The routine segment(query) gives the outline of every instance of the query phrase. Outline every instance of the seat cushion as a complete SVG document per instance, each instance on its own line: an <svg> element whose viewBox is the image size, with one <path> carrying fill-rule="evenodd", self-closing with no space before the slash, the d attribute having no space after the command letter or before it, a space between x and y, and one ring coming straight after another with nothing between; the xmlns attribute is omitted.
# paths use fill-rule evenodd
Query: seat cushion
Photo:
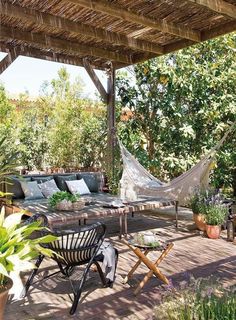
<svg viewBox="0 0 236 320"><path fill-rule="evenodd" d="M91 193L92 192L99 192L99 183L97 177L97 175L93 173L89 173L88 172L84 173L81 173L77 174L78 179L82 179L83 178Z"/></svg>
<svg viewBox="0 0 236 320"><path fill-rule="evenodd" d="M30 181L28 182L24 181L20 181L21 186L25 196L25 200L34 200L44 198L44 197L36 181Z"/></svg>
<svg viewBox="0 0 236 320"><path fill-rule="evenodd" d="M76 174L73 174L69 175L62 175L54 176L54 178L58 187L61 191L69 191L68 187L67 186L66 181L68 181L77 180L77 176Z"/></svg>

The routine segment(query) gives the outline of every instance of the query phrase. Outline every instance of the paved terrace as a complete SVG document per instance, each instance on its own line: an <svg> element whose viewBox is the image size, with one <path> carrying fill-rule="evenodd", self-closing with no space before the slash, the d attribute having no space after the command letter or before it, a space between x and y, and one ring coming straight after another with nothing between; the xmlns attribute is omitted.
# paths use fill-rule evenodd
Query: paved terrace
<svg viewBox="0 0 236 320"><path fill-rule="evenodd" d="M43 282L35 283L29 292L27 298L22 300L9 302L6 309L5 320L47 320L70 319L95 320L122 319L133 320L152 319L153 306L158 304L163 287L160 281L153 277L146 285L138 296L134 297L133 290L135 285L147 271L146 267L142 265L137 271L129 284L122 284L122 280L137 259L128 248L118 240L119 224L114 218L105 218L108 228L108 236L120 252L119 258L116 282L113 288L101 288L97 272L91 272L82 296L82 302L74 316L69 316L69 309L71 305L70 299L67 293L71 291L69 284L58 275ZM164 239L173 241L175 245L173 249L161 265L160 269L176 286L182 281L186 279L186 275L192 274L195 278L213 275L220 279L221 283L228 285L236 284L236 246L226 241L226 231L222 233L221 240L211 240L206 238L192 227L191 212L186 209L180 210L180 227L177 233L174 227L174 210L168 208L157 211L150 211L130 217L128 223L130 233L146 230L154 230ZM55 270L55 264L50 261L45 261L42 269L44 274Z"/></svg>

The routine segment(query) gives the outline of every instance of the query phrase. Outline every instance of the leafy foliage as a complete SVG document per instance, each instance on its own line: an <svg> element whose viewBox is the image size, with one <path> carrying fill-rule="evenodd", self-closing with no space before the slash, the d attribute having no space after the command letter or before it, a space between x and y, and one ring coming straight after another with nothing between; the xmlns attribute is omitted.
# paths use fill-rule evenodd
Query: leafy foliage
<svg viewBox="0 0 236 320"><path fill-rule="evenodd" d="M74 202L75 202L80 198L80 194L72 195L71 193L64 191L60 191L55 193L49 198L49 205L53 208L55 208L57 204L64 200L66 200L73 203Z"/></svg>
<svg viewBox="0 0 236 320"><path fill-rule="evenodd" d="M205 215L206 223L209 225L219 225L219 226L223 224L226 218L228 212L228 208L225 206L221 204L210 204L206 206L204 217Z"/></svg>
<svg viewBox="0 0 236 320"><path fill-rule="evenodd" d="M130 79L124 74L119 75L117 81L118 95L120 107L129 107L133 115L126 123L122 123L119 127L119 135L130 150L140 161L147 168L155 175L164 180L169 180L187 170L221 138L223 133L235 119L236 110L235 103L235 91L236 79L234 59L236 34L232 34L221 38L202 43L169 55L147 61L134 67L133 71L134 77ZM232 134L217 155L218 166L212 180L216 188L232 185L235 174L235 135Z"/></svg>
<svg viewBox="0 0 236 320"><path fill-rule="evenodd" d="M21 225L21 219L24 212L20 213L11 214L5 218L5 213L3 208L0 215L0 286L4 285L7 277L11 277L12 273L19 273L20 271L24 271L32 269L36 266L30 261L35 258L40 254L46 255L48 256L52 255L52 251L43 247L39 244L44 244L55 240L56 237L49 235L40 238L34 239L30 239L30 236L33 232L42 230L42 227L40 227L40 222L34 222L30 224Z"/></svg>

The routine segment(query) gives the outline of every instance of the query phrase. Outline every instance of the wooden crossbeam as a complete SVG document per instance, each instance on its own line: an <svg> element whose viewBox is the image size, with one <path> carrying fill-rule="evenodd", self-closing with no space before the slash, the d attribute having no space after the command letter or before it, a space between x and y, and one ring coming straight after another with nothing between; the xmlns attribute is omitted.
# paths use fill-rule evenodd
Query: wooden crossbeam
<svg viewBox="0 0 236 320"><path fill-rule="evenodd" d="M1 3L1 13L9 17L13 17L18 18L23 21L28 21L37 24L51 27L56 28L61 31L65 31L72 32L78 35L88 36L97 39L101 40L108 43L125 46L129 47L133 49L148 52L158 53L163 53L163 49L160 45L150 42L142 40L137 40L133 38L118 33L107 31L101 28L95 28L91 26L78 22L74 22L69 20L46 13L41 12L31 9L25 8L7 3Z"/></svg>
<svg viewBox="0 0 236 320"><path fill-rule="evenodd" d="M16 45L18 46L7 45L4 43L0 43L0 51L5 52L9 52L9 50L14 50L18 55L29 57L36 58L48 61L55 62L83 67L83 59L74 56L57 53L43 50L26 46L22 46ZM93 67L99 70L106 70L107 68L108 67L101 68L101 65L97 64L94 61L92 67ZM116 69L117 68L121 68L127 66L125 65L119 64L115 64Z"/></svg>
<svg viewBox="0 0 236 320"><path fill-rule="evenodd" d="M14 61L18 56L18 53L14 50L5 50L7 51L3 51L8 53L7 56L4 57L0 62L0 74L2 74Z"/></svg>
<svg viewBox="0 0 236 320"><path fill-rule="evenodd" d="M127 55L121 54L117 52L111 52L107 50L91 46L82 45L75 42L70 41L53 37L49 37L42 34L36 33L32 33L12 28L7 27L3 25L0 25L1 31L1 39L10 40L17 40L27 42L27 43L39 45L44 48L54 50L60 50L65 51L69 54L71 54L97 57L105 59L111 61L115 61L130 65L133 63L131 55Z"/></svg>
<svg viewBox="0 0 236 320"><path fill-rule="evenodd" d="M120 19L145 26L165 33L169 33L177 36L183 38L189 39L193 41L197 42L201 41L200 34L199 32L191 29L185 26L181 26L168 22L163 21L165 20L159 20L148 17L141 15L139 15L131 11L122 8L110 2L103 0L68 0L71 2L80 6L109 15L113 16Z"/></svg>
<svg viewBox="0 0 236 320"><path fill-rule="evenodd" d="M234 19L236 19L236 6L225 1L221 0L189 0L187 1L192 2L198 4L198 5L206 7L211 10L220 14L228 16Z"/></svg>
<svg viewBox="0 0 236 320"><path fill-rule="evenodd" d="M229 22L209 30L202 31L201 35L202 41L206 41L223 35L232 32L236 30L236 22L232 21L234 22ZM196 44L196 43L190 40L184 39L186 40L181 40L164 46L164 54L167 54ZM142 62L155 57L153 54L147 53L145 54L139 54L133 57L133 61L135 63L133 64Z"/></svg>
<svg viewBox="0 0 236 320"><path fill-rule="evenodd" d="M236 21L234 22L235 21L227 23L226 23L217 27L213 28L209 30L202 31L201 35L202 41L204 41L223 35L232 32L236 30ZM189 40L183 40L164 46L165 55L167 53L168 53L179 50L192 45L195 44L195 43Z"/></svg>
<svg viewBox="0 0 236 320"><path fill-rule="evenodd" d="M83 65L90 77L97 89L101 96L103 101L106 103L108 102L108 95L101 82L100 81L100 80L93 69L91 65L87 59L83 59Z"/></svg>

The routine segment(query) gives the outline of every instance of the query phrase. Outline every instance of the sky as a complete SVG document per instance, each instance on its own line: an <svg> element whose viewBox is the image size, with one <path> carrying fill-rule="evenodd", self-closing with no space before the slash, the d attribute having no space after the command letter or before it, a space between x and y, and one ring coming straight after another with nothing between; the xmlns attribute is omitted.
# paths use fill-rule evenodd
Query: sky
<svg viewBox="0 0 236 320"><path fill-rule="evenodd" d="M0 76L0 83L3 84L6 89L7 93L11 96L16 96L20 93L29 92L29 96L33 97L37 97L41 86L45 80L49 81L57 77L57 72L62 66L66 67L66 68L70 75L72 82L77 76L81 77L85 85L84 92L87 97L88 94L90 98L95 99L98 93L94 85L89 76L84 68L75 66L69 65L38 59L27 57L19 56ZM97 74L106 89L106 76L104 72L100 71L96 71ZM0 60L2 60L6 54L0 52Z"/></svg>

